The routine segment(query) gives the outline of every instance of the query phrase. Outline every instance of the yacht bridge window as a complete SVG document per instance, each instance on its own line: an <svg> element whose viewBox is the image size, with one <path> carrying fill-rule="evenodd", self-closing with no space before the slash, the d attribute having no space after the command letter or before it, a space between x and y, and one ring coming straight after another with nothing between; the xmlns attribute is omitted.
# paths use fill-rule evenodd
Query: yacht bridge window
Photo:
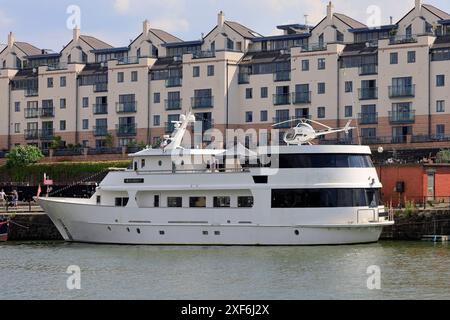
<svg viewBox="0 0 450 320"><path fill-rule="evenodd" d="M370 156L369 155L349 154L281 154L278 156L272 157L272 163L275 167L278 159L279 169L304 168L373 168L374 166Z"/></svg>

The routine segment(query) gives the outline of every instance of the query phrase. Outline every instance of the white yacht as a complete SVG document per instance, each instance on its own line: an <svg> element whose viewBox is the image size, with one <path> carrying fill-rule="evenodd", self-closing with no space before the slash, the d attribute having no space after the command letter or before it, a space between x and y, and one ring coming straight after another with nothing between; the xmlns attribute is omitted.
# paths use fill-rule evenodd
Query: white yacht
<svg viewBox="0 0 450 320"><path fill-rule="evenodd" d="M321 135L350 130L349 123L345 128L335 130L330 128L317 132L313 128L310 120L301 120L296 127L288 131L285 136L286 146L261 148L256 152L249 152L243 161L236 151L207 149L185 149L180 146L189 123L196 120L189 114L176 123L174 134L165 137L165 142L160 149L147 149L132 155L132 168L125 170L112 170L100 184L91 199L37 198L40 204L50 217L65 240L76 242L124 244L199 245L327 245L369 243L378 241L383 228L393 224L380 199L381 184L371 159L371 150L366 146L328 145L311 145L311 141Z"/></svg>

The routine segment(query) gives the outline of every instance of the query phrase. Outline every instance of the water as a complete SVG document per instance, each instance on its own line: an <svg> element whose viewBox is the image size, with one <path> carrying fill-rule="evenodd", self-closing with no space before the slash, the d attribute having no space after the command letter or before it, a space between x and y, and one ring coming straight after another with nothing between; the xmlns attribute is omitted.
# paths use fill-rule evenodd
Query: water
<svg viewBox="0 0 450 320"><path fill-rule="evenodd" d="M53 243L12 243L0 244L0 299L227 299L436 299L450 299L450 247L445 244L436 244L425 242L385 242L369 245L322 247L169 247L92 245L57 242ZM66 271L69 265L78 265L81 269L81 290L69 291L66 286L68 275ZM367 290L367 268L373 265L379 266L381 271L381 290Z"/></svg>

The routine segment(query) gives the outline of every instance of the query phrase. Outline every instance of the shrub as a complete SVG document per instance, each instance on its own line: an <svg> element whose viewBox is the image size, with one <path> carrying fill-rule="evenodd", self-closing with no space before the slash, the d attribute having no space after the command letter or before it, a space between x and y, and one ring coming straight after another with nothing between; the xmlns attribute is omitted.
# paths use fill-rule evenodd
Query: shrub
<svg viewBox="0 0 450 320"><path fill-rule="evenodd" d="M27 166L31 164L37 163L38 161L44 157L40 149L34 146L17 146L12 149L6 156L7 160L7 164L6 164L8 168L22 168Z"/></svg>

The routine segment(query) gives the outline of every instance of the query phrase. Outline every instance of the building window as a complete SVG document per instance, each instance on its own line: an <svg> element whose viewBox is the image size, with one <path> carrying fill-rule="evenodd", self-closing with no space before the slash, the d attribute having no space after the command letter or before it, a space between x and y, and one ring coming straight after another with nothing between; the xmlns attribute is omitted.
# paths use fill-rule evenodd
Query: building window
<svg viewBox="0 0 450 320"><path fill-rule="evenodd" d="M215 72L215 70L214 65L208 65L207 68L207 76L214 76Z"/></svg>
<svg viewBox="0 0 450 320"><path fill-rule="evenodd" d="M168 197L167 200L167 206L170 208L181 208L182 206L182 197Z"/></svg>
<svg viewBox="0 0 450 320"><path fill-rule="evenodd" d="M246 88L246 99L252 99L253 95L253 91L252 88Z"/></svg>
<svg viewBox="0 0 450 320"><path fill-rule="evenodd" d="M192 208L206 208L206 197L190 197L190 201L189 201L191 209Z"/></svg>
<svg viewBox="0 0 450 320"><path fill-rule="evenodd" d="M61 98L60 101L60 109L66 109L66 100L65 98Z"/></svg>
<svg viewBox="0 0 450 320"><path fill-rule="evenodd" d="M231 204L231 198L228 196L224 196L222 197L214 197L213 200L213 204L215 208L230 208Z"/></svg>
<svg viewBox="0 0 450 320"><path fill-rule="evenodd" d="M261 122L265 122L268 121L268 112L265 110L264 110L260 112L260 120Z"/></svg>
<svg viewBox="0 0 450 320"><path fill-rule="evenodd" d="M82 102L82 107L84 108L88 108L89 106L89 98L87 97L83 97Z"/></svg>
<svg viewBox="0 0 450 320"><path fill-rule="evenodd" d="M88 130L89 128L89 119L83 119L82 122L82 129L84 130Z"/></svg>
<svg viewBox="0 0 450 320"><path fill-rule="evenodd" d="M60 131L65 131L66 129L66 121L64 120L60 120Z"/></svg>
<svg viewBox="0 0 450 320"><path fill-rule="evenodd" d="M345 106L345 117L349 118L353 116L353 112L352 107L350 104L349 106Z"/></svg>
<svg viewBox="0 0 450 320"><path fill-rule="evenodd" d="M319 58L318 61L318 70L325 70L326 66L326 62L325 58Z"/></svg>
<svg viewBox="0 0 450 320"><path fill-rule="evenodd" d="M416 61L416 51L408 51L407 54L407 62L410 63L415 63Z"/></svg>
<svg viewBox="0 0 450 320"><path fill-rule="evenodd" d="M437 124L436 127L436 133L437 137L444 137L445 135L445 125L443 124Z"/></svg>
<svg viewBox="0 0 450 320"><path fill-rule="evenodd" d="M246 112L245 116L245 120L248 124L249 123L253 122L253 112L249 111L250 112Z"/></svg>
<svg viewBox="0 0 450 320"><path fill-rule="evenodd" d="M16 133L20 133L20 123L15 123L14 126L14 132Z"/></svg>
<svg viewBox="0 0 450 320"><path fill-rule="evenodd" d="M231 39L227 38L227 49L231 51L234 51L234 43Z"/></svg>
<svg viewBox="0 0 450 320"><path fill-rule="evenodd" d="M132 71L131 74L131 81L133 82L137 82L138 80L138 72L136 71Z"/></svg>
<svg viewBox="0 0 450 320"><path fill-rule="evenodd" d="M49 88L53 88L53 79L54 78L50 77L48 78L47 79L47 87Z"/></svg>
<svg viewBox="0 0 450 320"><path fill-rule="evenodd" d="M20 112L20 102L15 102L14 107L15 105L15 112Z"/></svg>
<svg viewBox="0 0 450 320"><path fill-rule="evenodd" d="M325 94L326 90L326 86L325 83L318 83L318 94Z"/></svg>
<svg viewBox="0 0 450 320"><path fill-rule="evenodd" d="M160 115L154 115L153 118L153 125L156 126L160 126Z"/></svg>
<svg viewBox="0 0 450 320"><path fill-rule="evenodd" d="M122 72L118 72L117 77L117 82L119 83L123 83L124 81L124 73Z"/></svg>
<svg viewBox="0 0 450 320"><path fill-rule="evenodd" d="M65 76L61 76L60 79L60 87L66 87L66 78Z"/></svg>
<svg viewBox="0 0 450 320"><path fill-rule="evenodd" d="M398 53L396 52L392 52L394 53L390 53L390 64L398 64Z"/></svg>
<svg viewBox="0 0 450 320"><path fill-rule="evenodd" d="M160 103L160 93L154 93L154 102L155 104Z"/></svg>
<svg viewBox="0 0 450 320"><path fill-rule="evenodd" d="M441 87L445 86L445 75L437 75L436 78L436 85L437 87Z"/></svg>
<svg viewBox="0 0 450 320"><path fill-rule="evenodd" d="M320 120L321 119L325 118L326 114L326 110L325 107L318 107L317 112L317 116Z"/></svg>
<svg viewBox="0 0 450 320"><path fill-rule="evenodd" d="M254 203L254 198L251 196L241 196L243 197L238 197L238 207L241 208L252 208Z"/></svg>
<svg viewBox="0 0 450 320"><path fill-rule="evenodd" d="M266 87L262 87L261 90L261 98L268 98L268 88Z"/></svg>
<svg viewBox="0 0 450 320"><path fill-rule="evenodd" d="M309 71L309 60L302 60L302 71Z"/></svg>
<svg viewBox="0 0 450 320"><path fill-rule="evenodd" d="M193 77L199 77L200 75L200 67L198 66L194 66L193 69Z"/></svg>
<svg viewBox="0 0 450 320"><path fill-rule="evenodd" d="M445 101L443 100L438 100L436 103L436 112L442 113L440 112L445 112Z"/></svg>
<svg viewBox="0 0 450 320"><path fill-rule="evenodd" d="M353 82L351 81L346 81L345 84L345 92L348 93L353 92Z"/></svg>

